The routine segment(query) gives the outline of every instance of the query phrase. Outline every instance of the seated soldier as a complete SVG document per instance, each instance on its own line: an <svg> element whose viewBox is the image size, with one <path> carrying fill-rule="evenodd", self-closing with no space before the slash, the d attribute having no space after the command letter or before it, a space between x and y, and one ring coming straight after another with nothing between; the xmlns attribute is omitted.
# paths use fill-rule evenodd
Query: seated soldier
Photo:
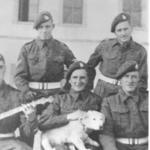
<svg viewBox="0 0 150 150"><path fill-rule="evenodd" d="M54 103L49 105L45 111L44 110L39 121L39 128L43 131L50 129L59 127L67 124L72 120L77 119L81 116L80 112L76 117L73 113L80 109L84 111L92 110L95 110L100 111L101 99L100 97L91 92L90 91L87 85L88 83L89 72L88 68L86 64L80 61L73 63L70 67L66 75L66 78L67 82L65 88L68 89L68 92L54 96ZM66 150L69 148L65 145L58 145L57 147L56 145L56 150ZM89 136L94 139L98 141L98 133L96 132L92 132ZM88 145L92 150L99 149L101 148L99 148L93 147Z"/></svg>
<svg viewBox="0 0 150 150"><path fill-rule="evenodd" d="M20 118L20 113L13 115L10 114L10 116L6 118L2 118L3 114L1 114L0 125L0 150L32 150L32 148L30 147L25 143L16 138L14 133L17 128L20 127L22 133L27 136L32 132L30 131L34 131L34 128L37 121L36 120L34 109L29 104L27 105L22 106L25 114L28 117L24 123L24 124L21 124ZM20 101L19 96L20 93L14 88L9 85L4 81L4 77L6 68L4 57L0 54L0 113L7 111L16 107L21 103L21 99Z"/></svg>
<svg viewBox="0 0 150 150"><path fill-rule="evenodd" d="M138 66L136 62L134 61L127 61L120 67L117 73L117 79L120 80L120 88L118 93L105 99L102 104L102 111L105 115L106 117L106 125L105 123L103 134L100 136L100 140L103 147L103 150L148 150L148 97L147 92L140 91L138 87L139 79L140 79L139 74Z"/></svg>

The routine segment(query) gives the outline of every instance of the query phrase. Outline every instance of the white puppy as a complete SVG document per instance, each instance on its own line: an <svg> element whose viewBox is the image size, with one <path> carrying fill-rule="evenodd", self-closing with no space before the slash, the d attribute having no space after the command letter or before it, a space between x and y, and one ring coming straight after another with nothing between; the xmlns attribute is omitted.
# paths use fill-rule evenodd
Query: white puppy
<svg viewBox="0 0 150 150"><path fill-rule="evenodd" d="M44 149L45 150L54 150L54 148L52 148L53 145L58 144L62 144L67 143L71 144L70 149L75 149L74 146L79 150L87 150L87 149L84 144L85 142L91 144L89 145L98 146L100 145L95 141L88 137L87 130L87 129L94 130L99 130L102 128L105 121L105 117L102 113L95 111L87 111L89 112L85 112L83 116L81 116L81 118L77 120L71 121L66 125L65 126L49 130L42 134L42 139L41 143Z"/></svg>

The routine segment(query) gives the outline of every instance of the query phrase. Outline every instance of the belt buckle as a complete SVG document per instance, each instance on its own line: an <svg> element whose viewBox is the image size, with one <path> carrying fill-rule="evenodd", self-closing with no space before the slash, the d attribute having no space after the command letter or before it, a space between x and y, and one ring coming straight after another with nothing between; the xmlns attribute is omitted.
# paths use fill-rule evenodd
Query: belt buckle
<svg viewBox="0 0 150 150"><path fill-rule="evenodd" d="M48 83L43 82L42 85L42 90L44 90L48 89Z"/></svg>
<svg viewBox="0 0 150 150"><path fill-rule="evenodd" d="M138 140L139 139L133 138L129 138L129 144L131 145L135 145L139 143Z"/></svg>
<svg viewBox="0 0 150 150"><path fill-rule="evenodd" d="M113 82L114 85L117 85L118 83L117 79L116 81L115 79Z"/></svg>
<svg viewBox="0 0 150 150"><path fill-rule="evenodd" d="M44 90L44 83L42 83L42 90Z"/></svg>

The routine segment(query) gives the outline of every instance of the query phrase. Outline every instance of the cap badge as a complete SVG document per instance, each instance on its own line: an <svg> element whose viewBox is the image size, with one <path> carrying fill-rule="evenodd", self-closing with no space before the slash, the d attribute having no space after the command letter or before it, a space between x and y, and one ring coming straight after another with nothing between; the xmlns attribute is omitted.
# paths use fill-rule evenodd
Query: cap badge
<svg viewBox="0 0 150 150"><path fill-rule="evenodd" d="M138 64L136 64L135 67L135 69L138 69Z"/></svg>
<svg viewBox="0 0 150 150"><path fill-rule="evenodd" d="M127 19L125 15L122 15L122 19L124 20Z"/></svg>
<svg viewBox="0 0 150 150"><path fill-rule="evenodd" d="M44 15L44 18L45 20L49 20L49 17L46 15Z"/></svg>
<svg viewBox="0 0 150 150"><path fill-rule="evenodd" d="M80 67L84 67L84 64L82 63L80 63Z"/></svg>

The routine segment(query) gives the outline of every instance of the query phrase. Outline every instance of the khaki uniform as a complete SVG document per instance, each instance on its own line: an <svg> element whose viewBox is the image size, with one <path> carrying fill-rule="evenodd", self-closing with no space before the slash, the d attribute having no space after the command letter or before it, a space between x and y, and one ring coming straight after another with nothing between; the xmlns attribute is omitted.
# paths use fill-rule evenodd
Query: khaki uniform
<svg viewBox="0 0 150 150"><path fill-rule="evenodd" d="M18 150L31 150L31 148L26 144L22 142L14 137L8 138L2 138L1 135L2 134L6 135L4 134L15 133L13 132L17 129L16 128L20 127L22 134L23 134L27 136L31 134L32 134L33 130L34 130L35 126L32 125L35 124L36 121L34 120L30 120L31 118L23 124L22 123L20 119L20 115L19 113L17 114L4 119L0 120L0 149L3 150L11 150L9 149ZM20 102L19 97L19 93L17 90L3 82L3 83L0 87L0 113L7 111L16 107L19 106Z"/></svg>
<svg viewBox="0 0 150 150"><path fill-rule="evenodd" d="M102 113L104 113L106 117L106 123L105 123L103 135L101 137L101 141L104 150L146 150L148 149L147 144L136 145L124 144L120 143L115 140L118 138L140 138L147 137L148 135L148 98L147 93L143 93L139 91L136 92L134 96L127 96L124 92L124 91L120 89L118 94L105 98L105 99L102 104Z"/></svg>
<svg viewBox="0 0 150 150"><path fill-rule="evenodd" d="M105 76L110 78L115 79L118 69L124 62L129 60L133 60L137 62L139 66L139 71L141 79L140 82L140 86L143 88L147 88L147 54L145 48L131 39L129 42L125 43L122 46L115 38L113 39L108 39L101 42L97 47L95 51L90 57L88 63L89 67L94 68L99 64L99 69L101 73ZM104 81L101 79L99 79L97 84L94 90L94 92L102 97L106 97L110 95L115 94L118 92L118 86L114 84L110 84L109 82Z"/></svg>
<svg viewBox="0 0 150 150"><path fill-rule="evenodd" d="M40 39L36 39L30 42L25 44L22 48L18 59L18 62L16 70L15 79L16 86L22 91L24 92L29 90L28 82L58 82L63 79L64 75L64 66L65 64L67 68L71 64L75 58L73 54L69 48L63 43L52 38L53 39L48 40L45 42L41 41Z"/></svg>
<svg viewBox="0 0 150 150"><path fill-rule="evenodd" d="M99 111L100 109L101 102L101 98L92 93L88 91L85 91L78 93L71 90L70 89L69 93L64 94L60 95L56 95L54 98L54 103L53 105L49 105L45 111L44 110L42 115L41 115L39 128L42 130L46 130L59 127L64 125L68 123L67 116L67 114L71 113L74 111L79 109L82 110L86 111L91 110L95 110ZM96 140L98 140L98 133L93 132L90 136Z"/></svg>

